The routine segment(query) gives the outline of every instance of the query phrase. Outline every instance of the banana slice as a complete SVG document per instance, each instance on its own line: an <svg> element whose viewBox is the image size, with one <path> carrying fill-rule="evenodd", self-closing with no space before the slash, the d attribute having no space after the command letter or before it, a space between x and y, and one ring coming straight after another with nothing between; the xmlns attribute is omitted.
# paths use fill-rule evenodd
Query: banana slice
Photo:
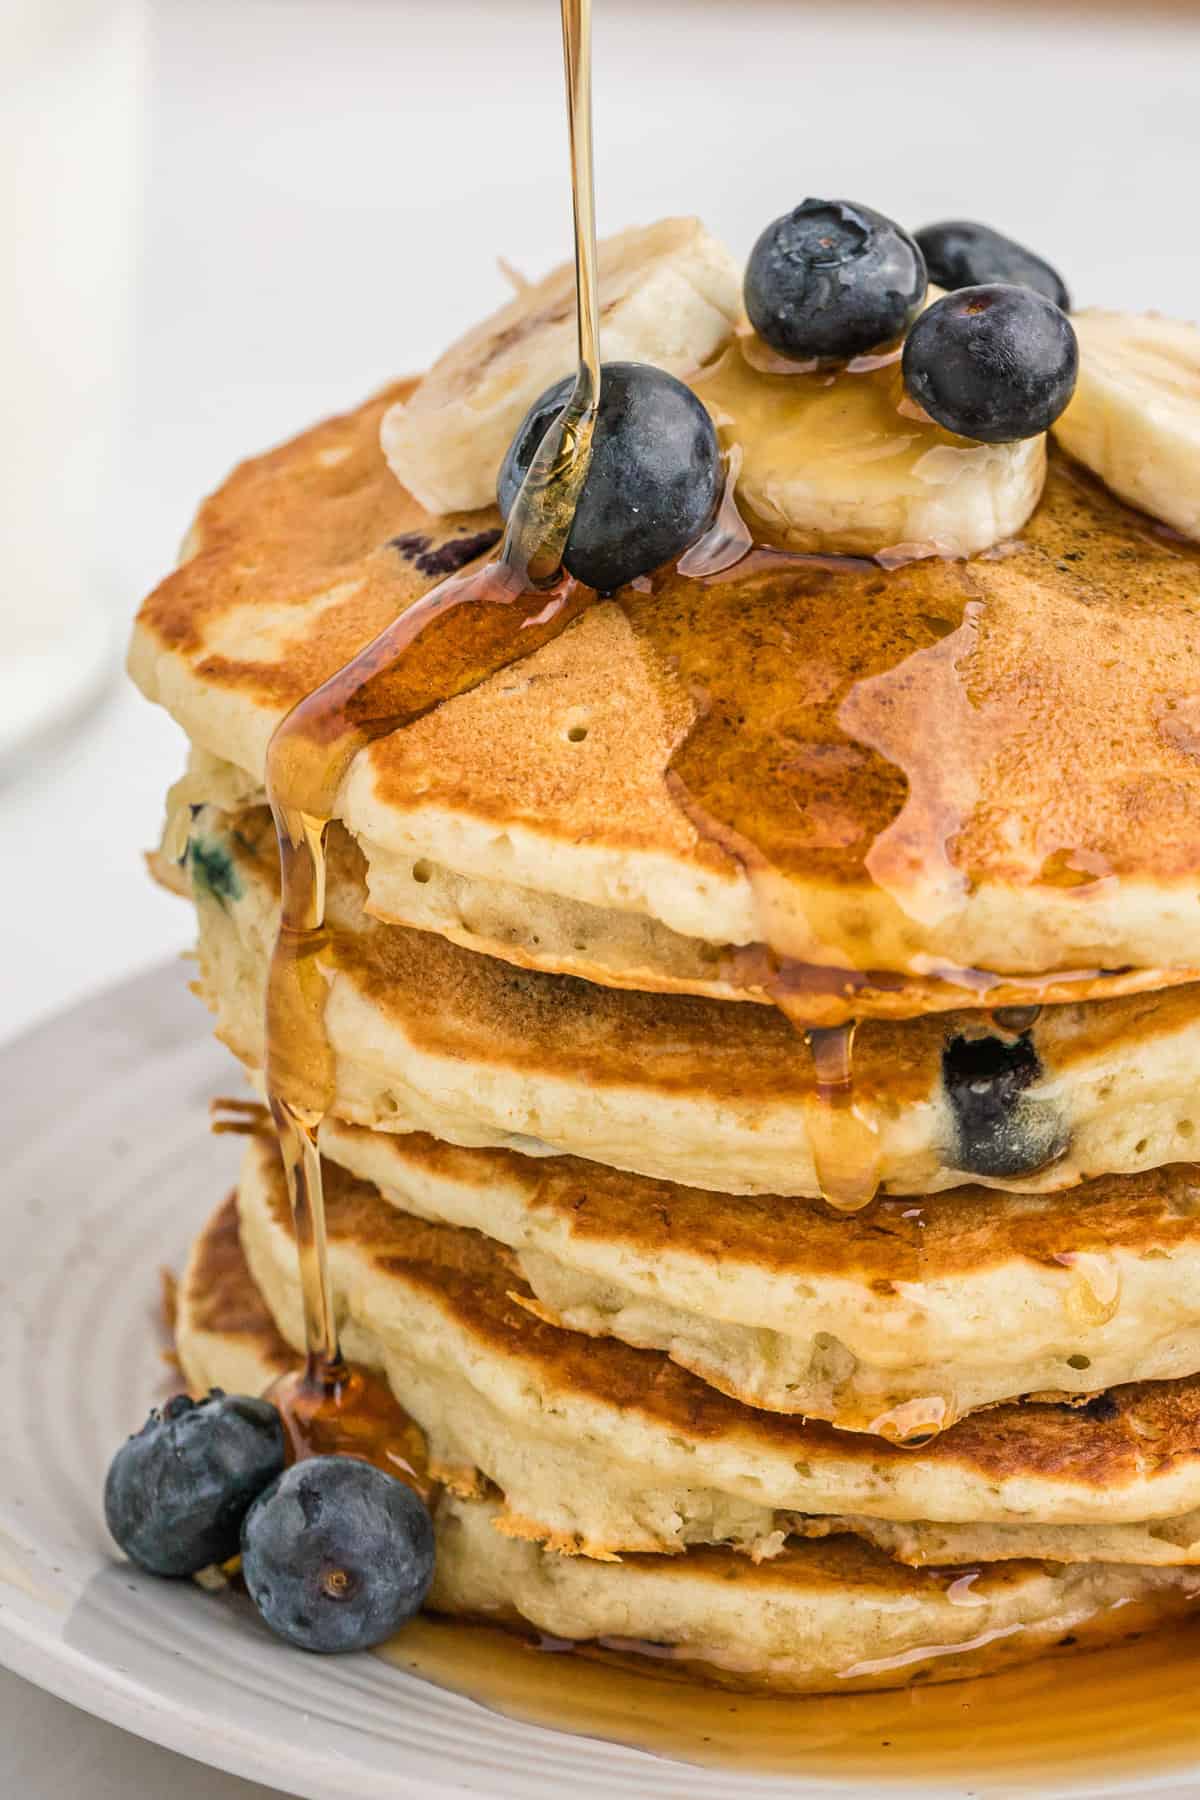
<svg viewBox="0 0 1200 1800"><path fill-rule="evenodd" d="M1159 317L1090 309L1072 316L1080 347L1079 377L1072 401L1053 429L1058 442L1118 495L1186 535L1200 540L1200 330L1196 325Z"/></svg>
<svg viewBox="0 0 1200 1800"><path fill-rule="evenodd" d="M466 334L439 359L407 401L392 406L381 423L381 443L392 471L425 507L437 513L470 510L494 503L497 473L516 428L533 401L552 383L575 368L576 356L574 265L565 263ZM672 218L601 241L597 251L602 350L605 359L645 361L677 375L686 374L711 357L731 333L741 309L741 270L728 251L695 218Z"/></svg>
<svg viewBox="0 0 1200 1800"><path fill-rule="evenodd" d="M745 328L719 359L690 382L713 416L724 448L741 450L736 486L737 500L755 537L798 550L875 554L898 562L926 555L966 556L979 553L1018 532L1035 508L1045 482L1045 437L998 445L979 445L934 425L905 395L898 349L858 358L839 369L787 365Z"/></svg>

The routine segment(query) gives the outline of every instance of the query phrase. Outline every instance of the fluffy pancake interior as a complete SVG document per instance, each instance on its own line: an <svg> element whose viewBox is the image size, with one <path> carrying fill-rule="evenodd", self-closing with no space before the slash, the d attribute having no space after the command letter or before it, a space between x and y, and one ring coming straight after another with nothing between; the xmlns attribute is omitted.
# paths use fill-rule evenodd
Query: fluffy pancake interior
<svg viewBox="0 0 1200 1800"><path fill-rule="evenodd" d="M444 1495L435 1508L437 1574L429 1605L438 1612L499 1620L565 1639L636 1639L663 1647L729 1685L808 1693L903 1685L915 1679L946 1680L973 1675L1061 1647L1091 1648L1178 1617L1196 1603L1197 1579L1188 1571L1137 1569L1107 1563L1072 1567L1023 1561L980 1570L971 1583L971 1605L961 1605L954 1571L912 1571L847 1535L815 1543L794 1541L772 1561L756 1564L725 1549L692 1550L682 1557L629 1556L616 1563L560 1555L497 1531L496 1502ZM188 1380L197 1389L260 1391L292 1358L242 1256L235 1206L228 1201L197 1240L179 1289L178 1348Z"/></svg>
<svg viewBox="0 0 1200 1800"><path fill-rule="evenodd" d="M720 1195L624 1174L572 1158L532 1158L513 1151L454 1148L424 1134L374 1133L330 1117L321 1131L324 1152L405 1212L485 1232L513 1248L542 1315L577 1330L663 1351L717 1388L753 1406L829 1419L843 1428L899 1433L909 1413L913 1434L945 1426L978 1407L1032 1393L1089 1393L1129 1380L1170 1378L1200 1371L1200 1177L1191 1165L1093 1183L1076 1194L1017 1197L968 1188L918 1202L886 1199L857 1219L835 1216L820 1202Z"/></svg>
<svg viewBox="0 0 1200 1800"><path fill-rule="evenodd" d="M362 858L344 833L331 833L329 900L331 984L326 1020L337 1061L336 1113L357 1123L389 1129L424 1129L460 1145L515 1141L521 1148L562 1150L635 1172L722 1191L816 1194L810 1122L816 1093L811 1059L786 1021L773 1011L685 997L613 992L568 978L518 971L424 933L380 924L365 913ZM1150 1168L1191 1155L1197 1126L1193 1069L1200 1052L1200 987L1160 995L1044 1009L1024 1041L1036 1072L1005 1108L981 1157L944 1074L949 1057L984 1030L978 1013L903 1022L867 1021L859 1032L854 1063L856 1104L876 1125L883 1186L894 1193L926 1193L959 1184L977 1161L987 1182L1032 1190L1061 1188L1088 1176ZM264 981L276 921L277 859L269 818L261 809L230 816L210 809L193 819L184 854L200 921L201 984L227 1042L250 1064L261 1064Z"/></svg>
<svg viewBox="0 0 1200 1800"><path fill-rule="evenodd" d="M602 1557L634 1550L675 1551L689 1543L729 1542L769 1556L798 1515L859 1516L906 1522L1062 1526L1062 1560L1088 1555L1089 1527L1152 1527L1200 1507L1200 1380L1138 1384L1100 1397L1082 1409L1046 1403L1001 1407L966 1418L919 1450L745 1407L714 1390L660 1354L559 1329L534 1316L529 1290L508 1252L480 1233L424 1222L391 1208L373 1189L326 1164L331 1269L343 1345L355 1360L384 1369L398 1399L425 1430L436 1467L478 1469L504 1493L503 1529L566 1550ZM283 1335L298 1349L303 1342L299 1284L282 1172L272 1145L257 1139L248 1148L238 1195L242 1241L252 1273Z"/></svg>

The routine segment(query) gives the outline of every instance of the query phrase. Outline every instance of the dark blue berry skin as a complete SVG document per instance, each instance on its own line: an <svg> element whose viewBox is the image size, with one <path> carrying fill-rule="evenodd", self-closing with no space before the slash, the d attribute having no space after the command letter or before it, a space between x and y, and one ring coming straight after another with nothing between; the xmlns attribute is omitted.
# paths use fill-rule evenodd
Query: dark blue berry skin
<svg viewBox="0 0 1200 1800"><path fill-rule="evenodd" d="M348 1457L326 1456L296 1462L254 1503L244 1521L241 1536L242 1572L249 1594L266 1625L298 1648L328 1654L368 1649L390 1637L420 1609L434 1572L434 1532L428 1509L413 1489L374 1466Z"/></svg>
<svg viewBox="0 0 1200 1800"><path fill-rule="evenodd" d="M809 199L765 228L752 250L744 277L744 300L748 316L760 336L780 354L794 360L853 358L900 336L914 318L927 290L924 256L912 237L883 215L852 202Z"/></svg>
<svg viewBox="0 0 1200 1800"><path fill-rule="evenodd" d="M949 1104L954 1134L949 1156L955 1168L965 1173L995 1178L1011 1178L1028 1175L1052 1162L1066 1150L1069 1136L1053 1101L1030 1098L1028 1090L1042 1080L1043 1068L1031 1035L1027 1031L1010 1040L990 1035L978 1038L952 1037L942 1057L943 1088Z"/></svg>
<svg viewBox="0 0 1200 1800"><path fill-rule="evenodd" d="M611 593L628 582L678 558L704 532L713 517L724 481L716 429L700 400L675 377L648 364L615 362L602 365L600 403L589 467L565 551L564 566L573 577L602 593ZM564 406L574 383L570 376L549 388L529 410L508 450L498 478L498 503L506 518L543 436Z"/></svg>
<svg viewBox="0 0 1200 1800"><path fill-rule="evenodd" d="M1065 312L1070 310L1070 294L1060 275L1048 262L1023 246L985 225L969 221L944 221L923 228L914 235L924 255L930 281L952 292L963 287L1001 283L1029 288L1043 295Z"/></svg>
<svg viewBox="0 0 1200 1800"><path fill-rule="evenodd" d="M993 285L961 289L932 304L915 323L905 342L902 361L904 383L910 396L938 423L954 433L983 442L998 443L1031 437L1047 430L1065 409L1076 386L1078 347L1074 329L1064 313L1045 297L1017 286Z"/></svg>
<svg viewBox="0 0 1200 1800"><path fill-rule="evenodd" d="M285 1439L277 1409L264 1400L214 1391L201 1403L180 1394L152 1413L145 1426L118 1451L109 1468L104 1493L105 1517L112 1536L132 1561L156 1576L182 1577L237 1555L241 1523L252 1502L285 1467Z"/></svg>

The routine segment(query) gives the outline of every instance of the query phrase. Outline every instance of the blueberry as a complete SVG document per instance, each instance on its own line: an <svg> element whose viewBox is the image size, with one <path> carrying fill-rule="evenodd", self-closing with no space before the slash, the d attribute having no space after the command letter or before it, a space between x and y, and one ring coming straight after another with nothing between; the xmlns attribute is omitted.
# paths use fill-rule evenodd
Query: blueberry
<svg viewBox="0 0 1200 1800"><path fill-rule="evenodd" d="M152 1413L143 1428L118 1451L109 1468L104 1494L105 1516L111 1535L131 1560L154 1575L181 1577L237 1555L240 1526L249 1506L285 1465L285 1439L278 1411L264 1400L214 1391L201 1403L180 1394Z"/></svg>
<svg viewBox="0 0 1200 1800"><path fill-rule="evenodd" d="M458 572L498 543L501 535L498 529L489 529L450 539L435 547L427 535L415 532L401 535L388 540L389 546L411 562L420 573L432 579L440 580Z"/></svg>
<svg viewBox="0 0 1200 1800"><path fill-rule="evenodd" d="M1064 410L1074 391L1078 365L1078 344L1071 322L1055 304L1029 289L1005 285L963 288L931 305L914 324L904 344L902 367L907 392L937 423L962 436L989 443L1029 438L1046 430Z"/></svg>
<svg viewBox="0 0 1200 1800"><path fill-rule="evenodd" d="M915 241L889 218L852 202L809 199L765 228L752 250L744 277L744 301L749 318L760 336L782 355L793 359L850 358L900 336L912 320L925 295L927 280L924 259Z"/></svg>
<svg viewBox="0 0 1200 1800"><path fill-rule="evenodd" d="M185 853L196 897L212 897L225 911L233 901L241 900L243 892L242 883L229 852L220 842L192 835Z"/></svg>
<svg viewBox="0 0 1200 1800"><path fill-rule="evenodd" d="M1042 1078L1042 1065L1031 1035L1027 1032L1010 1041L999 1037L951 1038L942 1055L942 1078L953 1121L954 1140L949 1153L954 1167L966 1173L996 1178L1019 1178L1045 1166L1066 1150L1068 1138L1053 1102L1029 1097L1027 1090Z"/></svg>
<svg viewBox="0 0 1200 1800"><path fill-rule="evenodd" d="M1097 1423L1110 1423L1121 1416L1121 1407L1109 1392L1104 1392L1094 1396L1080 1408L1071 1409Z"/></svg>
<svg viewBox="0 0 1200 1800"><path fill-rule="evenodd" d="M408 1486L374 1466L348 1457L322 1456L295 1463L255 1502L245 1518L241 1534L242 1572L251 1598L268 1627L296 1646L313 1652L334 1653L367 1649L392 1635L419 1610L431 1583L434 1566L434 1534L429 1512L420 1497Z"/></svg>
<svg viewBox="0 0 1200 1800"><path fill-rule="evenodd" d="M588 472L567 543L563 564L571 575L604 594L680 556L706 529L714 514L724 480L716 433L705 407L683 383L664 371L637 362L613 362L602 366L601 397ZM570 395L574 378L567 378L548 389L530 409L514 437L500 471L497 494L501 511L507 517L541 440Z"/></svg>
<svg viewBox="0 0 1200 1800"><path fill-rule="evenodd" d="M914 234L924 255L930 280L949 291L969 286L1002 283L1033 289L1065 311L1070 310L1070 295L1060 275L1048 262L1020 244L985 225L969 221L945 221L930 225Z"/></svg>

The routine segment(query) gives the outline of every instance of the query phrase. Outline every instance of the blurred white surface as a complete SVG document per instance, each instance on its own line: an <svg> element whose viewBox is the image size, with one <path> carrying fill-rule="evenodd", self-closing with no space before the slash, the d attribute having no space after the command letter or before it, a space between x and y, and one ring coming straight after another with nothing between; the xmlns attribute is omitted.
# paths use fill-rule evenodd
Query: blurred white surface
<svg viewBox="0 0 1200 1800"><path fill-rule="evenodd" d="M134 292L134 360L104 537L100 591L121 631L141 592L168 568L195 502L235 460L425 361L506 294L496 255L534 273L567 254L569 218L556 12L550 0L161 0L152 5L141 252ZM1188 199L1200 164L1200 20L1133 10L1113 18L1047 8L810 6L783 0L596 0L597 191L601 232L670 212L697 211L742 253L765 222L809 191L856 197L915 225L949 214L980 217L1027 240L1061 266L1079 299L1197 316L1200 275ZM0 788L5 974L0 1036L187 942L181 908L149 887L138 857L157 832L162 794L183 758L171 724L127 691ZM121 1739L63 1716L21 1747L28 1691L5 1678L0 1698L0 1789L43 1800L80 1792L80 1745L110 1774ZM131 1746L124 1793L165 1793L169 1778ZM196 1786L171 1777L172 1792L230 1800L249 1791L212 1775ZM84 265L104 252L92 237L62 247ZM47 547L68 576L71 546Z"/></svg>
<svg viewBox="0 0 1200 1800"><path fill-rule="evenodd" d="M96 542L106 496L110 445L120 406L133 245L145 32L142 0L5 0L0 7L0 231L9 254L0 288L0 391L4 396L4 429L0 436L0 536L3 576L0 605L4 652L0 665L0 769L84 708L110 671L116 633L95 589Z"/></svg>

